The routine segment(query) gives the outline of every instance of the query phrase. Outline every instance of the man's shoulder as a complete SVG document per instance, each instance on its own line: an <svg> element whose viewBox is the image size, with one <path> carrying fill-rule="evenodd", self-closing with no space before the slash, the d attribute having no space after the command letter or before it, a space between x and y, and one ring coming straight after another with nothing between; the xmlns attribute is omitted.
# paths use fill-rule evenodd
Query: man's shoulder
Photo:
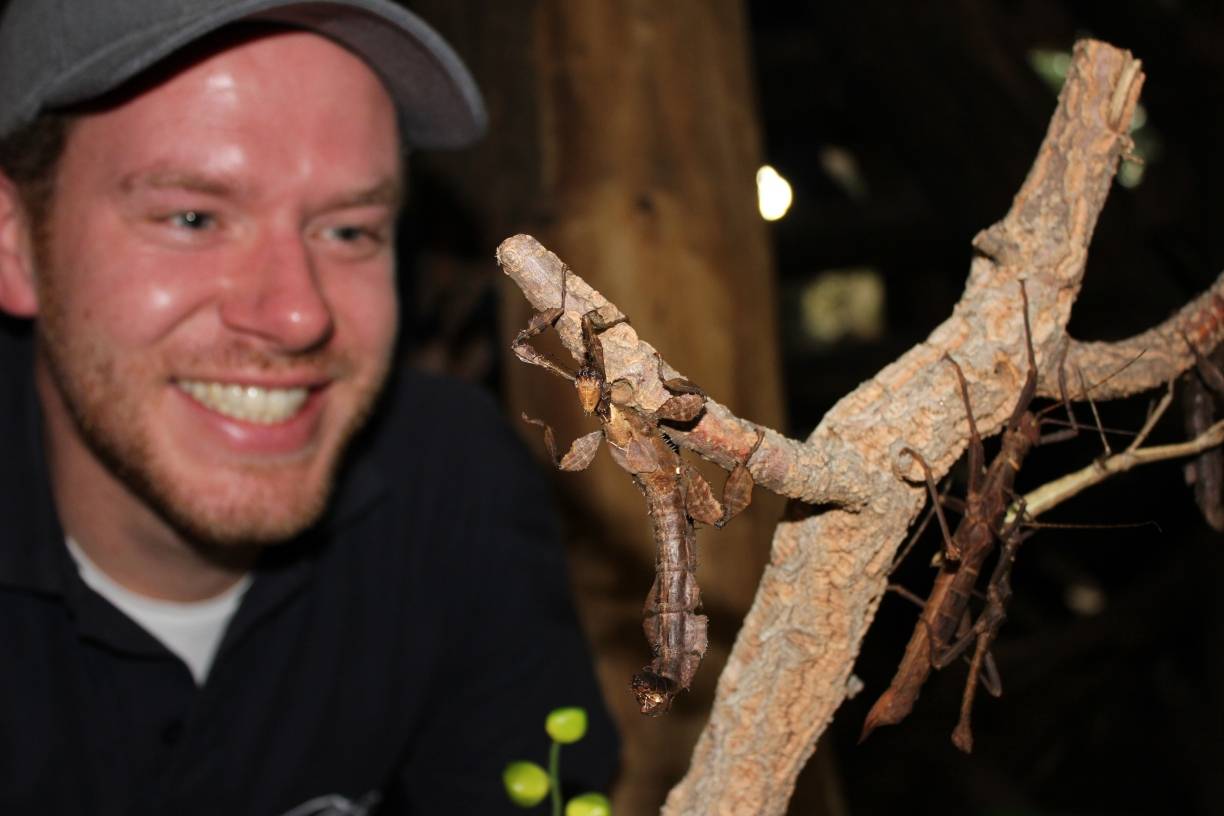
<svg viewBox="0 0 1224 816"><path fill-rule="evenodd" d="M492 395L481 387L452 378L405 369L394 376L366 430L356 440L352 451L350 476L357 477L362 470L368 482L371 473L403 510L425 504L459 508L477 503L488 506L490 501L506 513L505 501L512 495L524 502L542 502L546 507L551 500L542 468L535 462ZM504 497L492 501L488 497L492 492Z"/></svg>
<svg viewBox="0 0 1224 816"><path fill-rule="evenodd" d="M473 576L501 574L507 561L522 560L551 564L560 557L552 492L543 469L531 456L490 394L477 386L445 377L410 371L396 375L371 422L355 444L339 482L329 525L347 541L345 547L329 549L349 560L359 551L370 556L359 561L376 564L379 575L370 577L371 582L384 580L387 574L429 575L424 595L441 586L476 588L485 584Z"/></svg>
<svg viewBox="0 0 1224 816"><path fill-rule="evenodd" d="M387 392L379 410L380 417L402 422L406 420L423 419L453 423L462 422L484 425L503 424L501 413L492 395L488 390L473 383L450 376L405 367L395 373L388 384Z"/></svg>
<svg viewBox="0 0 1224 816"><path fill-rule="evenodd" d="M450 377L405 368L392 378L367 431L357 444L377 451L383 457L394 454L397 466L402 464L402 456L444 454L449 459L461 458L491 450L520 452L521 447L494 398L488 391L476 385Z"/></svg>

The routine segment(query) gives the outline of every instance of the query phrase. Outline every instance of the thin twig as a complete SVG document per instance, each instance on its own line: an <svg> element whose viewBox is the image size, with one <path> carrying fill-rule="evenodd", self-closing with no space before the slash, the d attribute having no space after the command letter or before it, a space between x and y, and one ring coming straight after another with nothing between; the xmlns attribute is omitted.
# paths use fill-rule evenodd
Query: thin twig
<svg viewBox="0 0 1224 816"><path fill-rule="evenodd" d="M1195 455L1224 443L1224 420L1221 420L1193 439L1186 442L1140 448L1129 448L1125 451L1095 462L1077 471L1050 482L1025 495L1024 500L1028 515L1035 517L1055 507L1083 491L1116 475L1140 466L1166 460Z"/></svg>
<svg viewBox="0 0 1224 816"><path fill-rule="evenodd" d="M1144 424L1127 449L1128 452L1138 449L1146 440L1160 419L1171 405L1174 395L1174 383L1170 381L1162 398L1150 411Z"/></svg>

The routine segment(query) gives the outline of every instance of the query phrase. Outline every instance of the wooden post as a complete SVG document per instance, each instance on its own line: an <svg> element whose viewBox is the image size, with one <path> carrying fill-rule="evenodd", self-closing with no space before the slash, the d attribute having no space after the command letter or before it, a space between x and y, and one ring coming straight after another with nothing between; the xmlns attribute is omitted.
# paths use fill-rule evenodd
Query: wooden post
<svg viewBox="0 0 1224 816"><path fill-rule="evenodd" d="M667 357L716 400L761 423L783 428L772 262L766 226L756 211L755 173L762 161L743 4L734 0L629 1L567 0L498 2L422 0L411 5L449 38L472 68L490 103L491 132L482 146L458 156L425 157L428 172L441 174L486 231L490 274L497 274L492 257L496 243L516 232L532 233L565 258L574 270L619 304ZM654 557L642 498L621 471L601 455L589 471L557 480L569 508L571 561L580 614L594 646L604 689L622 730L625 760L613 803L618 813L657 812L668 790L687 769L693 746L709 712L714 686L767 559L769 538L781 512L781 501L759 489L752 508L722 531L702 531L700 581L711 624L711 646L690 692L660 721L641 717L628 690L629 677L651 658L640 625L642 604L651 583ZM563 444L595 427L582 418L568 384L512 361L506 354L504 399L511 416L525 411L552 424ZM507 288L501 311L503 339L507 341L530 317L522 298ZM532 444L543 452L535 429L523 427Z"/></svg>

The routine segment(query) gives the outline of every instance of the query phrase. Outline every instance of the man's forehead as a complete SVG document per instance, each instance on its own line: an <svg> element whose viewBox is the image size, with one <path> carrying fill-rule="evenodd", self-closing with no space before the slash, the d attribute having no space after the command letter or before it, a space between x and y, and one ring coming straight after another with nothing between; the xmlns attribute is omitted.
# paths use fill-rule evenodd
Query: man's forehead
<svg viewBox="0 0 1224 816"><path fill-rule="evenodd" d="M229 196L289 189L298 180L309 183L319 196L391 204L398 203L403 154L394 105L378 77L363 62L330 41L310 33L281 31L221 44L172 67L170 74L153 78L102 108L81 116L68 136L67 171L95 173L108 185L118 182L120 191L174 187Z"/></svg>

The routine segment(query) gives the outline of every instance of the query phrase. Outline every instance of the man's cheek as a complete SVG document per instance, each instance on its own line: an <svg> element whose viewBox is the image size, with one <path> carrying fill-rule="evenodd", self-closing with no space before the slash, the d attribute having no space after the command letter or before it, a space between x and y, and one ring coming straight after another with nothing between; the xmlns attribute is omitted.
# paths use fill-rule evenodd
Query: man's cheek
<svg viewBox="0 0 1224 816"><path fill-rule="evenodd" d="M392 287L372 287L362 297L349 300L340 305L346 316L346 323L351 327L356 345L367 353L379 357L389 354L398 330L398 295Z"/></svg>

